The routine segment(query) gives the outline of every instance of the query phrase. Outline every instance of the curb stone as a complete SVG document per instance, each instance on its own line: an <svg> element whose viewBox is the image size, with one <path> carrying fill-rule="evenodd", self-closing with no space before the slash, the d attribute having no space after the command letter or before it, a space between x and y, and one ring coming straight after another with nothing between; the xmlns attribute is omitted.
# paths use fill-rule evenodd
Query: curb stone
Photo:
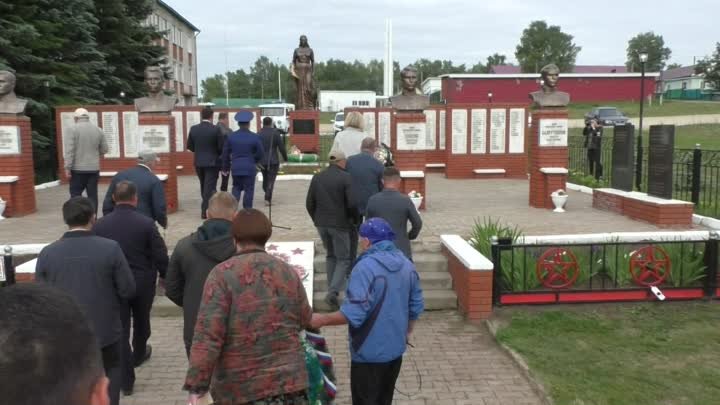
<svg viewBox="0 0 720 405"><path fill-rule="evenodd" d="M523 375L525 376L534 392L540 397L542 402L546 405L555 405L554 401L547 391L545 387L529 368L526 362L521 355L505 344L500 342L496 337L499 326L493 321L488 319L485 322L486 327L502 351L508 355L515 363L517 367L521 370Z"/></svg>

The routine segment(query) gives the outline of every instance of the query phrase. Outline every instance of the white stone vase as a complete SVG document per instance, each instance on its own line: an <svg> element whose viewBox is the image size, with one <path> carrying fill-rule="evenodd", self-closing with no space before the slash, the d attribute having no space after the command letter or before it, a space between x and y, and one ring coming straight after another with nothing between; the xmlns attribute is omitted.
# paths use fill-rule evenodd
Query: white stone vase
<svg viewBox="0 0 720 405"><path fill-rule="evenodd" d="M423 199L423 197L410 197L410 198L414 205L417 211L418 210L419 212L419 209L422 203Z"/></svg>
<svg viewBox="0 0 720 405"><path fill-rule="evenodd" d="M6 208L7 202L1 198L0 199L0 220L4 219L3 214Z"/></svg>
<svg viewBox="0 0 720 405"><path fill-rule="evenodd" d="M555 205L555 209L552 211L560 213L565 212L563 208L567 202L568 196L567 194L560 194L556 191L551 194L551 198L554 205Z"/></svg>

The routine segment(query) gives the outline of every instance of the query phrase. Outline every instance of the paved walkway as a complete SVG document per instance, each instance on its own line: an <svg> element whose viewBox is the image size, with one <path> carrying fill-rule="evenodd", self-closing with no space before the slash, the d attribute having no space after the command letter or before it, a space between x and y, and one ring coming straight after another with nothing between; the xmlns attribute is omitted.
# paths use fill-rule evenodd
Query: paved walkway
<svg viewBox="0 0 720 405"><path fill-rule="evenodd" d="M453 312L433 312L423 315L410 342L415 346L405 356L397 388L401 393L412 394L409 398L396 392L394 405L538 405L542 403L512 362L499 348L485 328L465 323L460 316ZM187 403L186 394L181 390L187 366L182 339L182 318L162 318L154 317L153 321L153 334L150 341L153 346L153 358L137 371L137 378L134 396L121 399L121 405L183 405ZM333 356L338 380L338 405L349 405L349 358L345 327L330 327L323 330L324 335L328 338L330 351ZM422 376L422 388L419 384L418 375Z"/></svg>
<svg viewBox="0 0 720 405"><path fill-rule="evenodd" d="M592 209L591 196L570 190L566 213L558 214L547 210L528 207L528 182L524 180L447 180L440 174L430 174L427 179L427 211L422 213L424 224L419 240L415 242L418 248L438 245L440 235L449 233L469 236L474 220L486 217L500 218L505 223L516 225L529 235L584 233L618 231L644 231L657 230L655 226L631 220L620 215ZM57 239L64 231L60 207L69 196L67 185L37 191L38 213L20 218L10 218L0 221L0 244L47 243ZM304 206L309 180L290 180L277 182L272 213L273 224L292 228L291 230L275 229L272 239L279 241L319 240ZM197 179L189 176L179 177L180 208L177 213L170 215L166 239L170 248L174 247L178 240L196 229L200 222L200 202ZM255 206L267 213L269 209L263 205L261 188L259 183L256 187ZM100 185L100 199L104 196L106 186Z"/></svg>

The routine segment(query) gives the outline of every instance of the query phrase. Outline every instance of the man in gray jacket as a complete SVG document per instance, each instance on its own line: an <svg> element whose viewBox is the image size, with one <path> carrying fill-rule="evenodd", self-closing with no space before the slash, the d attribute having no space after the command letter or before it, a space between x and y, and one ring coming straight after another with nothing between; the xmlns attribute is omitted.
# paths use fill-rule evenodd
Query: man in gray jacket
<svg viewBox="0 0 720 405"><path fill-rule="evenodd" d="M108 146L103 131L89 121L89 112L83 108L77 108L74 113L75 124L69 134L67 134L66 145L64 152L65 174L69 181L70 198L80 196L86 190L87 197L94 203L96 212L98 207L98 194L97 189L100 167L100 157L108 152Z"/></svg>
<svg viewBox="0 0 720 405"><path fill-rule="evenodd" d="M374 195L369 199L367 207L367 218L379 217L385 219L391 226L396 235L395 245L412 261L412 255L410 241L416 239L419 234L422 227L422 220L417 210L408 196L400 192L401 179L399 171L393 167L389 167L384 170L383 179L383 191ZM408 233L407 226L408 220L412 227Z"/></svg>

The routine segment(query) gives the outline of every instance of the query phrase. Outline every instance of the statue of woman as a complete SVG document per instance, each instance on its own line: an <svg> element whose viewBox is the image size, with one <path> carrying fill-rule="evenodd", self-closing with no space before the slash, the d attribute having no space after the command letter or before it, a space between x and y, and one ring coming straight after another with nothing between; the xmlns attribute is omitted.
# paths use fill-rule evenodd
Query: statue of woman
<svg viewBox="0 0 720 405"><path fill-rule="evenodd" d="M311 109L315 109L316 95L313 83L314 59L314 54L312 48L310 48L306 36L302 35L300 39L299 47L295 49L291 66L291 75L295 78L297 94L296 99L296 110Z"/></svg>

